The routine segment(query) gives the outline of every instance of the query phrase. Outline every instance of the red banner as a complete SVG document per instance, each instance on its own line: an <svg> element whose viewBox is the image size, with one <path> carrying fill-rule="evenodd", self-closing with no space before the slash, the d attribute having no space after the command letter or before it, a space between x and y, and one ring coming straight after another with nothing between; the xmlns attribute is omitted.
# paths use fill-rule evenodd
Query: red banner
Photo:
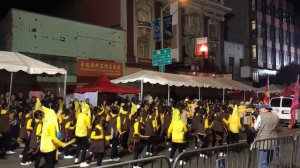
<svg viewBox="0 0 300 168"><path fill-rule="evenodd" d="M123 63L105 61L89 60L77 59L77 76L86 76L93 77L104 76L116 78L121 77L123 74Z"/></svg>

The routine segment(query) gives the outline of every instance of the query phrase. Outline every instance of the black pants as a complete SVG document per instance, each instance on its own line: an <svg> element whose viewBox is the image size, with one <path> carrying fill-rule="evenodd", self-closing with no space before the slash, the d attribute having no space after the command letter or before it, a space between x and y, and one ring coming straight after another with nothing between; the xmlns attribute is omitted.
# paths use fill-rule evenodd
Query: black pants
<svg viewBox="0 0 300 168"><path fill-rule="evenodd" d="M229 144L238 143L239 141L239 133L235 133L229 132L228 135L229 140Z"/></svg>
<svg viewBox="0 0 300 168"><path fill-rule="evenodd" d="M85 162L86 155L87 143L87 137L76 137L76 142L77 146L76 151L76 158L78 158L80 153L80 150L82 150L81 159L80 158L80 163Z"/></svg>
<svg viewBox="0 0 300 168"><path fill-rule="evenodd" d="M206 136L204 135L198 134L196 138L195 136L195 145L196 147L200 147L201 149L209 147L208 146L208 140ZM201 146L199 146L198 141L199 139L201 142Z"/></svg>
<svg viewBox="0 0 300 168"><path fill-rule="evenodd" d="M146 144L146 141L144 140L139 140L141 141L136 141L134 144L134 160L140 159L139 158L139 156L142 152ZM137 164L133 165L136 166L136 165Z"/></svg>
<svg viewBox="0 0 300 168"><path fill-rule="evenodd" d="M255 133L253 129L250 129L252 128L248 125L245 125L245 129L247 138L247 143L250 144L254 141L255 135Z"/></svg>
<svg viewBox="0 0 300 168"><path fill-rule="evenodd" d="M104 153L100 152L102 153L96 152L98 153L94 153L95 156L97 160L97 166L101 166L102 165L102 161L103 159Z"/></svg>
<svg viewBox="0 0 300 168"><path fill-rule="evenodd" d="M25 141L25 146L21 154L22 154L22 157L23 155L21 162L23 163L27 163L25 162L29 161L28 154L28 152L30 148L29 149L30 140L25 139L21 139L23 140L24 143Z"/></svg>
<svg viewBox="0 0 300 168"><path fill-rule="evenodd" d="M35 168L39 168L39 166L42 156L42 154L39 150L38 153L36 155L34 166Z"/></svg>
<svg viewBox="0 0 300 168"><path fill-rule="evenodd" d="M111 142L112 146L111 150L111 154L110 158L113 159L118 157L118 149L119 141L118 137L113 137L115 138L112 138Z"/></svg>
<svg viewBox="0 0 300 168"><path fill-rule="evenodd" d="M225 132L213 131L213 138L212 147L216 146L216 142L218 142L218 145L221 146L222 146L223 143L224 133Z"/></svg>
<svg viewBox="0 0 300 168"><path fill-rule="evenodd" d="M176 151L178 148L178 152L181 153L182 153L184 149L185 143L176 143L172 142L172 149L170 154L170 158L173 159Z"/></svg>
<svg viewBox="0 0 300 168"><path fill-rule="evenodd" d="M54 150L54 151L46 153L42 153L42 154L45 159L45 168L54 168L55 163L56 159L56 150Z"/></svg>
<svg viewBox="0 0 300 168"><path fill-rule="evenodd" d="M152 153L153 153L153 146L155 142L155 136L152 136L148 138L146 142L147 146L147 152Z"/></svg>
<svg viewBox="0 0 300 168"><path fill-rule="evenodd" d="M127 131L121 135L121 142L120 140L121 146L125 149L129 148L128 147L128 144L127 144L129 136L129 131Z"/></svg>

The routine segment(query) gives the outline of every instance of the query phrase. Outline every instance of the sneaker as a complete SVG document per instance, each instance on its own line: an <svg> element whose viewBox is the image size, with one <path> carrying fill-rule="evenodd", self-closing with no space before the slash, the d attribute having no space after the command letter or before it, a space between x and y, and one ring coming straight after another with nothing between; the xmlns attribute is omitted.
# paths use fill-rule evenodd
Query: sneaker
<svg viewBox="0 0 300 168"><path fill-rule="evenodd" d="M168 151L171 151L172 149L173 148L168 148Z"/></svg>
<svg viewBox="0 0 300 168"><path fill-rule="evenodd" d="M21 161L20 165L25 166L27 166L31 164L32 162L29 161L24 163L22 162Z"/></svg>
<svg viewBox="0 0 300 168"><path fill-rule="evenodd" d="M8 155L12 155L16 153L17 152L11 151L6 151L7 156Z"/></svg>
<svg viewBox="0 0 300 168"><path fill-rule="evenodd" d="M118 157L111 160L115 161L113 162L117 162L121 159Z"/></svg>
<svg viewBox="0 0 300 168"><path fill-rule="evenodd" d="M153 153L149 153L150 156L153 156Z"/></svg>
<svg viewBox="0 0 300 168"><path fill-rule="evenodd" d="M146 152L146 156L150 155L149 154L149 152Z"/></svg>
<svg viewBox="0 0 300 168"><path fill-rule="evenodd" d="M140 166L133 166L133 168L143 168Z"/></svg>
<svg viewBox="0 0 300 168"><path fill-rule="evenodd" d="M169 160L171 164L173 161L174 160L170 158Z"/></svg>
<svg viewBox="0 0 300 168"><path fill-rule="evenodd" d="M185 148L184 150L183 148L183 152L186 152Z"/></svg>
<svg viewBox="0 0 300 168"><path fill-rule="evenodd" d="M208 159L208 156L204 154L200 154L200 157L203 158Z"/></svg>
<svg viewBox="0 0 300 168"><path fill-rule="evenodd" d="M194 149L198 149L199 148L195 146Z"/></svg>
<svg viewBox="0 0 300 168"><path fill-rule="evenodd" d="M71 155L64 155L64 159L72 159L74 157Z"/></svg>
<svg viewBox="0 0 300 168"><path fill-rule="evenodd" d="M224 157L226 154L222 152L220 152L219 155L220 157Z"/></svg>
<svg viewBox="0 0 300 168"><path fill-rule="evenodd" d="M89 164L85 162L81 162L83 163L80 163L80 167L89 167Z"/></svg>
<svg viewBox="0 0 300 168"><path fill-rule="evenodd" d="M80 159L76 158L75 159L75 163L78 163L78 160Z"/></svg>
<svg viewBox="0 0 300 168"><path fill-rule="evenodd" d="M23 156L21 153L19 156L20 159L24 157Z"/></svg>
<svg viewBox="0 0 300 168"><path fill-rule="evenodd" d="M180 160L179 164L182 165L186 165L186 162L182 160Z"/></svg>

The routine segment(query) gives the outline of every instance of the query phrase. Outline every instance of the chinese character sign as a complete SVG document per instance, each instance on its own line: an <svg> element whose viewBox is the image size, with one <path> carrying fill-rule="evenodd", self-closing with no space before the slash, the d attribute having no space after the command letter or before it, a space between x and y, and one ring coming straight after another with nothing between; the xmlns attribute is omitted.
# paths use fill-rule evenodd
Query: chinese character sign
<svg viewBox="0 0 300 168"><path fill-rule="evenodd" d="M113 77L117 78L122 76L123 74L123 63L105 61L89 60L77 59L77 76L104 76Z"/></svg>

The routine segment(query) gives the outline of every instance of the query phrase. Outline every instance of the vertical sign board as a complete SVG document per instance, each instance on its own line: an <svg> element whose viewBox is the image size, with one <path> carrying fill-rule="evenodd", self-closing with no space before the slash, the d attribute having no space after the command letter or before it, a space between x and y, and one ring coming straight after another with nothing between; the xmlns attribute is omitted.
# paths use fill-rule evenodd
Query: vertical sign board
<svg viewBox="0 0 300 168"><path fill-rule="evenodd" d="M163 31L164 39L166 40L171 39L173 38L172 27L172 17L174 16L170 15L169 16L165 16L163 19L163 28L164 26L163 30L164 32Z"/></svg>
<svg viewBox="0 0 300 168"><path fill-rule="evenodd" d="M153 39L156 43L161 41L161 29L160 31L161 27L161 20L157 19L158 20L153 21Z"/></svg>
<svg viewBox="0 0 300 168"><path fill-rule="evenodd" d="M203 37L201 38L196 38L196 56L199 57L208 58L208 46L207 37Z"/></svg>

